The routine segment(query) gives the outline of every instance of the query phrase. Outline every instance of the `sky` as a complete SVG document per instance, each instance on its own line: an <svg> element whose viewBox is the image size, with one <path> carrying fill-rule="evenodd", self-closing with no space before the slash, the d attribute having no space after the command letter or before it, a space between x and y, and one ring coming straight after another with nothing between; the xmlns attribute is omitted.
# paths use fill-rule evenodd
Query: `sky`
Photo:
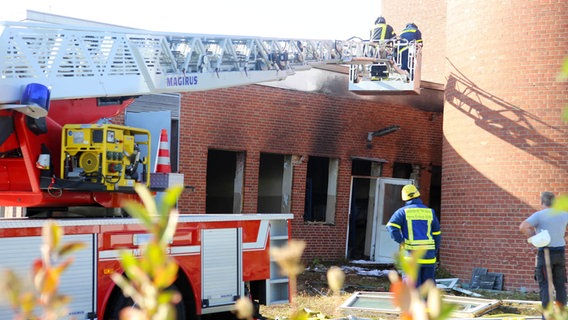
<svg viewBox="0 0 568 320"><path fill-rule="evenodd" d="M191 0L166 0L158 1L140 0L136 1L130 0L17 0L11 2L0 11L0 21L20 21L25 19L27 10L31 10L58 15L148 30L173 32L291 38L345 40L353 36L368 39L369 31L380 12L380 0L354 0L350 1L330 0L286 0L282 1L260 0L205 0L201 1Z"/></svg>

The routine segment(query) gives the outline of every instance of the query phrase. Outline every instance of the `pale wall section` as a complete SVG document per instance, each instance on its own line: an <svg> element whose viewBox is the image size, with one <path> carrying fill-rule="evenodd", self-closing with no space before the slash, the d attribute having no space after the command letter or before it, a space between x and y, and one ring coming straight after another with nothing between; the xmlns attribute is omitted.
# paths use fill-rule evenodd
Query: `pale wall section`
<svg viewBox="0 0 568 320"><path fill-rule="evenodd" d="M383 7L382 10L383 15L389 24L394 28L396 33L400 34L408 22L414 22L421 29L424 45L422 59L422 80L438 83L445 83L444 73L446 38L446 2L438 0L413 0L409 1L389 0L382 0ZM369 27L370 29L375 21L369 21Z"/></svg>

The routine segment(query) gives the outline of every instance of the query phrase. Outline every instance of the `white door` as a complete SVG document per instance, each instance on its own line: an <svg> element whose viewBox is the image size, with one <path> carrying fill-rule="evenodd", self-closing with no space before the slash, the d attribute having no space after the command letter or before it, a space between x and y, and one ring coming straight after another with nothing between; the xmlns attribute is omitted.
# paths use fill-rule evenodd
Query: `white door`
<svg viewBox="0 0 568 320"><path fill-rule="evenodd" d="M403 186L407 184L411 184L413 180L392 178L379 178L377 185L377 204L375 207L373 240L374 238L374 253L371 257L371 260L381 263L394 263L394 257L399 249L399 244L392 240L386 226L392 215L397 209L403 206L405 202L401 198L401 191Z"/></svg>

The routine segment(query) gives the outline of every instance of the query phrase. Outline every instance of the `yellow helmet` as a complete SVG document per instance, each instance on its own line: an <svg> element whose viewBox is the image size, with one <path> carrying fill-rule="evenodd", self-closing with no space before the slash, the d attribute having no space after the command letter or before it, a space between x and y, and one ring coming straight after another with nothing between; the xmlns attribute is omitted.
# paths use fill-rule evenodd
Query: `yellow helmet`
<svg viewBox="0 0 568 320"><path fill-rule="evenodd" d="M401 191L402 200L405 201L407 201L416 198L420 196L420 192L418 190L414 185L410 184L408 184L403 187Z"/></svg>

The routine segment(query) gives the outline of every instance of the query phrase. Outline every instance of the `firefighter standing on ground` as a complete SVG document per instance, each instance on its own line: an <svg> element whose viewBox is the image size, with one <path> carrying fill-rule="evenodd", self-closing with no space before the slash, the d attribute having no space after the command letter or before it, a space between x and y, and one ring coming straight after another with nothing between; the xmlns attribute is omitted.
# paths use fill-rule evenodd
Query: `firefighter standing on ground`
<svg viewBox="0 0 568 320"><path fill-rule="evenodd" d="M555 300L560 306L565 306L567 302L567 296L565 284L567 280L566 271L565 250L566 242L565 238L566 228L568 224L568 212L556 211L550 208L555 198L554 194L550 192L543 192L541 195L541 204L543 209L534 213L525 220L519 225L519 229L525 236L530 237L546 229L550 236L550 243L545 247L538 248L535 276L539 284L539 289L542 307L546 308L550 301L548 283L545 260L545 248L549 251L552 276L552 281L556 294Z"/></svg>
<svg viewBox="0 0 568 320"><path fill-rule="evenodd" d="M402 200L406 201L406 205L395 211L388 223L387 228L393 240L402 245L407 252L423 249L425 253L418 261L420 267L416 281L416 288L429 279L435 282L435 275L436 257L440 246L441 236L440 223L433 209L426 207L420 198L420 193L414 185L410 184L404 186L401 191Z"/></svg>

